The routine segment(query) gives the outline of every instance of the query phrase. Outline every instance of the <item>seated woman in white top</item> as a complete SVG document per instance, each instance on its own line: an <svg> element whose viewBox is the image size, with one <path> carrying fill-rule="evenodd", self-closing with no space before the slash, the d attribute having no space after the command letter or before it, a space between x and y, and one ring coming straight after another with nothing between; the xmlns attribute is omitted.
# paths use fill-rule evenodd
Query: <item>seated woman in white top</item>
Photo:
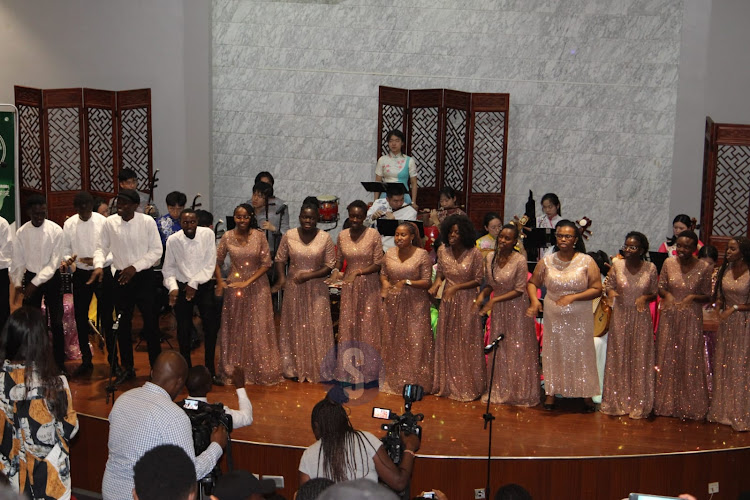
<svg viewBox="0 0 750 500"><path fill-rule="evenodd" d="M405 138L403 133L399 130L392 130L388 132L387 137L389 153L380 157L376 165L375 176L376 181L388 183L401 183L406 187L405 203L413 205L416 210L418 210L417 201L417 196L418 186L417 182L418 171L416 163L413 158L402 153L402 149L405 144ZM375 193L375 199L382 198L384 193Z"/></svg>
<svg viewBox="0 0 750 500"><path fill-rule="evenodd" d="M419 449L420 439L415 435L404 435L404 454L399 467L394 464L379 439L369 432L354 430L343 406L329 399L324 399L316 404L311 415L312 428L317 441L306 449L301 459L299 467L299 484L301 485L311 479L323 477L339 482L363 478L377 482L379 478L395 491L402 491L406 486L411 476L415 458L415 452Z"/></svg>

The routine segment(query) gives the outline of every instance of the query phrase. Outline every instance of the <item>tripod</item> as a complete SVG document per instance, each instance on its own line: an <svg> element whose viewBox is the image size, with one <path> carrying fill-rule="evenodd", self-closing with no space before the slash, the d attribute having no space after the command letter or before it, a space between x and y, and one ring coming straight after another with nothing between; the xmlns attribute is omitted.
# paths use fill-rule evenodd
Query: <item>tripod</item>
<svg viewBox="0 0 750 500"><path fill-rule="evenodd" d="M494 378L494 373L496 362L497 351L500 341L504 339L504 334L500 334L494 341L484 347L484 353L487 354L492 351L492 368L490 374L486 412L483 414L484 424L484 430L489 427L487 465L486 479L485 498L490 498L491 490L490 482L491 472L492 440L492 434L493 422L495 419L494 415L490 412L491 397Z"/></svg>
<svg viewBox="0 0 750 500"><path fill-rule="evenodd" d="M119 325L122 313L118 312L116 319L111 328L111 341L108 347L108 354L110 357L110 371L108 384L105 389L106 396L105 400L105 404L109 404L110 396L112 396L112 402L114 405L114 394L117 387L114 383L118 364L118 355L119 351L118 346Z"/></svg>

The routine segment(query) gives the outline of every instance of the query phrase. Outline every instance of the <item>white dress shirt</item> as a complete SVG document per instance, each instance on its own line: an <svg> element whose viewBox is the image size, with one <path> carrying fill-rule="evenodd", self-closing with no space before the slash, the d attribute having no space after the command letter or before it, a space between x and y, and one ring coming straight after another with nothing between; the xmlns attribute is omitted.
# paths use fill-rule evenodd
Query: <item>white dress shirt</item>
<svg viewBox="0 0 750 500"><path fill-rule="evenodd" d="M165 286L170 292L178 289L177 281L188 284L192 289L197 289L199 285L207 282L213 277L216 265L216 256L215 235L211 229L204 227L197 227L195 236L192 240L185 235L183 229L171 235L167 239L165 256L162 271Z"/></svg>
<svg viewBox="0 0 750 500"><path fill-rule="evenodd" d="M72 255L77 255L76 267L85 270L93 270L94 266L80 262L80 259L87 258L93 258L102 228L106 222L106 217L96 212L92 212L91 217L86 221L81 220L80 215L75 215L68 218L64 223L63 229L64 237L63 260L68 260ZM111 253L106 260L105 266L111 264Z"/></svg>
<svg viewBox="0 0 750 500"><path fill-rule="evenodd" d="M37 228L29 221L19 228L13 243L12 262L10 268L10 276L15 286L21 286L24 274L27 270L37 275L30 282L37 287L51 279L59 267L62 259L63 239L63 229L53 221L45 219L41 226Z"/></svg>
<svg viewBox="0 0 750 500"><path fill-rule="evenodd" d="M380 210L386 213L393 213L395 219L400 220L406 220L415 221L417 218L417 212L411 205L405 206L395 211L390 206L386 198L381 198L374 201L372 205L369 209L365 220L365 224L372 227L376 227L376 219L371 218L376 211ZM395 247L394 236L381 236L383 245L383 251L386 253L388 249Z"/></svg>
<svg viewBox="0 0 750 500"><path fill-rule="evenodd" d="M236 389L239 405L239 410L232 409L224 405L224 411L228 414L232 416L233 429L251 425L253 421L253 412L251 403L244 388ZM198 397L188 396L188 399L200 401L208 404L207 397Z"/></svg>
<svg viewBox="0 0 750 500"><path fill-rule="evenodd" d="M109 438L108 443L109 453L102 484L102 493L104 500L131 500L133 487L133 466L146 452L157 446L165 444L174 444L184 449L188 456L195 464L196 476L199 480L209 474L222 454L221 445L212 442L205 451L196 457L194 447L191 424L188 416L171 398L162 387L147 381L144 386L129 390L117 398L109 416Z"/></svg>
<svg viewBox="0 0 750 500"><path fill-rule="evenodd" d="M0 269L6 269L10 268L12 259L13 232L11 230L8 222L2 217L0 217Z"/></svg>
<svg viewBox="0 0 750 500"><path fill-rule="evenodd" d="M116 270L123 270L132 265L138 273L152 267L159 262L162 252L161 241L155 220L149 216L136 212L130 221L124 221L121 216L115 214L108 217L101 231L99 240L94 255L94 268L104 268L107 254L112 253L112 264Z"/></svg>

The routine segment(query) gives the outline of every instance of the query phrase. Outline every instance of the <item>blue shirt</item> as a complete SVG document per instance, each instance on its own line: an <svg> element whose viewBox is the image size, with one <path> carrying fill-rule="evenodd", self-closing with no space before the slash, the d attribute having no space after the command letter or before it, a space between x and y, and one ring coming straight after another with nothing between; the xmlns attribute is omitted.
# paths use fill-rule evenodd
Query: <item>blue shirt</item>
<svg viewBox="0 0 750 500"><path fill-rule="evenodd" d="M162 246L166 246L166 242L168 237L182 229L179 220L172 219L169 214L166 214L156 219L156 221L159 232L161 238Z"/></svg>

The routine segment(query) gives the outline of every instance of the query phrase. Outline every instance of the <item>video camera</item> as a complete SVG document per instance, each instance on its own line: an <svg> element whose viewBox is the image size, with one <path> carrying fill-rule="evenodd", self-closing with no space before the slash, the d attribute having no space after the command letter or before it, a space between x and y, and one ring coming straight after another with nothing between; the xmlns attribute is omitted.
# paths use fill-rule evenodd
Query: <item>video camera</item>
<svg viewBox="0 0 750 500"><path fill-rule="evenodd" d="M211 443L211 435L214 429L220 425L225 427L228 434L232 434L233 426L232 417L224 411L224 406L220 403L211 404L193 399L184 399L179 405L185 412L190 420L194 444L195 454L197 456L204 452ZM206 495L211 493L215 482L221 474L218 462L209 475L202 481ZM228 460L231 460L231 440L227 446ZM233 470L230 462L229 470Z"/></svg>
<svg viewBox="0 0 750 500"><path fill-rule="evenodd" d="M373 408L372 418L391 420L391 424L382 424L381 428L386 431L386 434L381 440L389 456L395 464L399 464L403 456L403 444L401 438L401 433L407 434L415 434L421 438L422 433L422 429L419 424L424 418L423 414L414 414L410 411L413 402L422 400L424 392L423 387L415 384L404 385L403 396L405 403L405 411L403 415L399 415L386 408Z"/></svg>

